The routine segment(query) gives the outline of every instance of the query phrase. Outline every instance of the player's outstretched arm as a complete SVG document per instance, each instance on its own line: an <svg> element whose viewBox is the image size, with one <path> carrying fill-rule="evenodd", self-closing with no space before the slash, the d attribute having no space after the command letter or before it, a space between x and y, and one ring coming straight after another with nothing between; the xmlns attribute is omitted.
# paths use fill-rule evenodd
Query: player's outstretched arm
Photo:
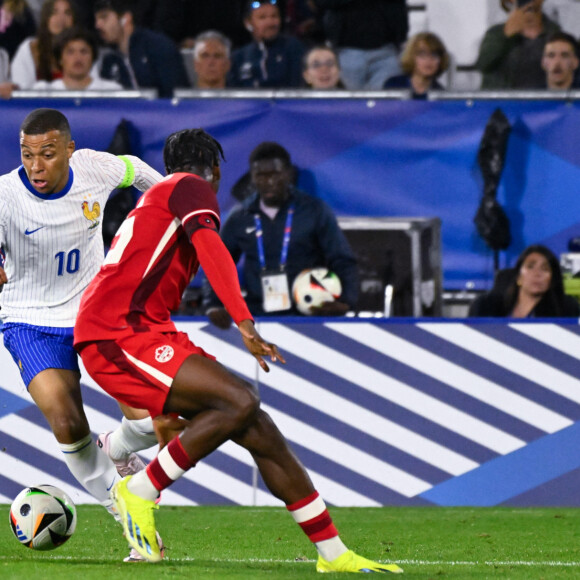
<svg viewBox="0 0 580 580"><path fill-rule="evenodd" d="M275 344L266 342L259 334L256 330L252 320L247 319L240 322L238 326L246 347L259 363L261 367L264 371L269 372L269 367L263 357L270 357L271 361L275 362L279 361L285 364L285 360Z"/></svg>

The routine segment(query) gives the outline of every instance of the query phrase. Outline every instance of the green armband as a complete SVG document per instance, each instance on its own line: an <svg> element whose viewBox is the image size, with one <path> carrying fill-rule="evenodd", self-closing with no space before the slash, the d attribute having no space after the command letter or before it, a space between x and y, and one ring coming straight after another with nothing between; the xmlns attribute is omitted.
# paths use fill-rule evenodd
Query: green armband
<svg viewBox="0 0 580 580"><path fill-rule="evenodd" d="M126 168L124 176L122 182L118 186L118 188L126 188L130 186L134 183L135 175L135 169L130 159L122 154L117 157L122 160L125 164Z"/></svg>

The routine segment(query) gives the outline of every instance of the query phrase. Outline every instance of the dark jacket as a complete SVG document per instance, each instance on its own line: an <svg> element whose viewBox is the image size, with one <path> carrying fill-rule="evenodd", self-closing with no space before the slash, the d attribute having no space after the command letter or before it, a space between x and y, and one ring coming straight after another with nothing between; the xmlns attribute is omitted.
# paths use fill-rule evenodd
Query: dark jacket
<svg viewBox="0 0 580 580"><path fill-rule="evenodd" d="M416 93L412 89L411 80L411 76L402 74L402 75L392 76L386 80L383 86L384 89L411 89L412 91L412 99L426 100L428 96L428 93ZM444 90L444 88L437 79L433 79L429 91L438 90Z"/></svg>
<svg viewBox="0 0 580 580"><path fill-rule="evenodd" d="M265 43L259 43L253 42L235 51L232 55L232 64L227 85L232 87L275 88L300 87L302 83L302 61L304 50L302 43L295 38L283 35L279 35L275 40Z"/></svg>
<svg viewBox="0 0 580 580"><path fill-rule="evenodd" d="M136 28L130 39L129 46L129 59L138 87L134 86L130 72L121 53L115 50L105 52L101 62L100 73L101 78L113 80L119 83L125 88L157 89L160 98L171 98L175 88L188 86L188 81L181 53L171 39L160 33L142 28Z"/></svg>
<svg viewBox="0 0 580 580"><path fill-rule="evenodd" d="M323 23L326 36L333 46L340 48L375 49L389 44L393 44L398 47L406 40L409 28L406 0L313 0L317 8L323 11Z"/></svg>
<svg viewBox="0 0 580 580"><path fill-rule="evenodd" d="M331 209L322 201L299 190L293 190L288 200L279 210L273 221L259 210L259 197L255 194L231 213L221 229L221 237L236 263L245 255L242 286L247 290L246 301L252 315L263 315L259 257L256 239L254 215L258 213L262 221L266 269L278 270L288 208L294 203L295 211L293 219L286 267L290 288L295 278L302 270L319 266L326 267L337 274L342 284L341 301L355 308L358 296L358 276L356 259ZM219 301L213 292L206 285L204 306L220 306ZM296 309L275 314L297 314Z"/></svg>
<svg viewBox="0 0 580 580"><path fill-rule="evenodd" d="M469 313L469 317L509 317L511 313L505 302L504 295L493 291L477 297L470 306ZM528 316L528 318L555 317L580 317L580 305L576 299L568 295L563 295L557 304L544 303L541 301Z"/></svg>

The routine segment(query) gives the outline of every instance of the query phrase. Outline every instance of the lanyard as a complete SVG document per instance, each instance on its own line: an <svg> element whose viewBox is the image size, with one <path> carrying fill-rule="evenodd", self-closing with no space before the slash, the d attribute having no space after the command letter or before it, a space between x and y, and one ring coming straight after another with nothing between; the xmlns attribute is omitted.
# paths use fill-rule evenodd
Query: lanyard
<svg viewBox="0 0 580 580"><path fill-rule="evenodd" d="M280 269L284 271L287 260L288 250L291 232L294 209L294 205L291 205L288 210L285 226L280 261ZM266 263L264 250L262 221L260 215L257 213L253 215L256 227L256 237L260 266L262 270L266 270Z"/></svg>

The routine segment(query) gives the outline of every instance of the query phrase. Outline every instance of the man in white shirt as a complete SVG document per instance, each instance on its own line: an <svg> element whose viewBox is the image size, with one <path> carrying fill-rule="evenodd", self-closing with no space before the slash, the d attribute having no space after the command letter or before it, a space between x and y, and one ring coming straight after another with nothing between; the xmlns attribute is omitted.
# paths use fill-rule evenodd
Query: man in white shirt
<svg viewBox="0 0 580 580"><path fill-rule="evenodd" d="M112 155L87 149L75 150L68 121L62 113L53 109L37 109L29 114L21 125L20 140L22 166L0 177L0 247L5 257L0 256L0 318L3 323L4 343L18 367L31 397L47 419L72 474L95 498L115 516L109 496L110 489L119 478L117 470L125 475L145 466L135 454L131 456L124 447L137 451L151 447L157 442L151 419L145 411L122 408L127 417L115 434L102 434L99 438L102 453L94 443L82 404L79 364L73 345L73 329L82 293L98 270L104 256L101 226L103 211L110 193L116 188L134 185L143 192L162 178L160 174L136 157ZM121 461L117 469L111 460L116 454ZM143 559L132 553L129 557L130 561Z"/></svg>
<svg viewBox="0 0 580 580"><path fill-rule="evenodd" d="M92 33L77 27L65 30L59 37L54 49L56 61L62 72L62 78L49 81L38 81L33 85L32 89L65 90L123 90L122 86L115 81L103 79L99 76L95 66L98 56L98 47L96 39Z"/></svg>

